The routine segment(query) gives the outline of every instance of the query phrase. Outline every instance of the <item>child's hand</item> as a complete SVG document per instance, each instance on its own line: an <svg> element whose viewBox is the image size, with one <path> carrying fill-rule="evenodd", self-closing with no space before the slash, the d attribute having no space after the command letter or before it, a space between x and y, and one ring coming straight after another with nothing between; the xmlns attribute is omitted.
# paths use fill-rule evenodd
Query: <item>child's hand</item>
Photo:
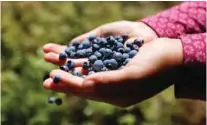
<svg viewBox="0 0 207 125"><path fill-rule="evenodd" d="M174 83L176 79L177 75L179 75L178 68L182 63L183 58L181 40L177 39L160 38L148 43L144 44L140 49L139 53L122 69L113 71L101 72L93 74L88 76L84 79L74 76L68 73L57 69L52 71L49 79L45 80L43 86L47 89L65 93L71 93L77 96L93 100L100 101L112 104L123 107L129 106L136 103L151 97ZM61 76L61 80L60 84L54 84L52 78L56 75ZM75 70L83 71L80 67L77 67Z"/></svg>
<svg viewBox="0 0 207 125"><path fill-rule="evenodd" d="M99 36L118 35L129 34L129 38L127 42L134 41L132 40L136 37L143 39L144 39L145 43L150 41L156 39L157 37L156 33L149 27L145 24L141 22L120 21L119 21L117 22L115 22L103 25L87 33L77 37L78 38L75 38L71 41L82 41L85 39L86 39L91 35ZM58 56L59 58L59 53L64 52L66 46L62 46L57 44L49 43L44 46L43 49L45 53L44 58L45 56L45 60L51 63L58 64L56 65L61 65L65 63L64 61L59 61ZM86 60L82 59L75 59L76 63L79 65L84 61Z"/></svg>

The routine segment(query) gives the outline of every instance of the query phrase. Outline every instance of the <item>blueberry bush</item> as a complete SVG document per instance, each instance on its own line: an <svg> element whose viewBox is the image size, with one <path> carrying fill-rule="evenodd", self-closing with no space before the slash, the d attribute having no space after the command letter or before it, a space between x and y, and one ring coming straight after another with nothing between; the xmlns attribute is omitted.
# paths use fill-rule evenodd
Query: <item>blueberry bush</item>
<svg viewBox="0 0 207 125"><path fill-rule="evenodd" d="M62 44L68 44L72 38L90 30L102 24L119 20L137 20L156 13L171 6L180 3L178 2L120 2L115 2L2 2L1 17L2 15L1 38L1 61L2 67L1 80L2 84L1 88L1 121L2 125L202 125L205 121L205 104L195 101L179 101L174 99L173 86L159 94L141 103L125 109L121 109L104 103L95 102L79 98L72 95L66 96L63 94L44 90L42 86L42 77L46 72L59 67L46 63L43 59L42 47L45 43L52 42ZM60 106L48 104L48 97L55 96L64 99ZM96 60L95 57L90 57L91 60ZM65 54L60 57L64 59ZM87 63L83 66L87 68ZM51 101L55 99L50 98Z"/></svg>

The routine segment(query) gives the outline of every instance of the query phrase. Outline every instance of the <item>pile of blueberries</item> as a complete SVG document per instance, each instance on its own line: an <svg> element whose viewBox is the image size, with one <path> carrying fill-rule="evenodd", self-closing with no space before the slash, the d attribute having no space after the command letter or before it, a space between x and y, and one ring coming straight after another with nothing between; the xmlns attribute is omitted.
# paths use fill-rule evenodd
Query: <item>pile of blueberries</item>
<svg viewBox="0 0 207 125"><path fill-rule="evenodd" d="M128 35L124 35L120 36L116 36L100 37L91 36L87 39L81 42L75 41L67 46L67 47L64 52L60 53L59 56L59 60L66 61L68 57L69 58L73 59L82 58L87 58L89 59L82 64L82 68L88 72L87 74L81 74L80 72L73 70L75 67L75 62L71 60L67 61L64 65L60 66L60 69L66 72L70 72L72 75L84 78L88 75L98 72L113 70L121 69L122 68L138 53L140 47L143 45L144 41L143 39L135 39L133 43L126 43L126 45L124 45L125 41L128 39ZM61 81L61 77L57 75L56 75L53 80L54 83L57 84ZM49 99L49 102L53 102L51 100L55 102L54 99Z"/></svg>

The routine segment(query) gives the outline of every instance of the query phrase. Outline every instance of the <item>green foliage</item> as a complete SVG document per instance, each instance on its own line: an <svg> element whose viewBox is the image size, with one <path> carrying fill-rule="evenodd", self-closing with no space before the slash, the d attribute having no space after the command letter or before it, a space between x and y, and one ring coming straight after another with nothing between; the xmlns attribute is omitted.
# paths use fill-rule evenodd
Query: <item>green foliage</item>
<svg viewBox="0 0 207 125"><path fill-rule="evenodd" d="M100 25L109 22L120 20L137 20L156 13L177 3L175 2L2 2L2 28L1 26L2 36L1 40L2 46L1 62L2 64L2 101L1 105L2 109L2 116L1 123L4 125L84 125L139 125L168 125L173 124L171 117L175 101L173 97L173 89L171 88L160 94L140 104L134 106L128 109L120 109L107 104L83 100L77 97L72 96L66 97L62 94L57 94L47 91L42 88L42 77L46 71L49 71L57 67L47 63L43 60L42 46L46 43L51 42L62 44L67 44L71 39ZM52 95L64 98L64 102L62 106L51 105L47 104L47 98Z"/></svg>

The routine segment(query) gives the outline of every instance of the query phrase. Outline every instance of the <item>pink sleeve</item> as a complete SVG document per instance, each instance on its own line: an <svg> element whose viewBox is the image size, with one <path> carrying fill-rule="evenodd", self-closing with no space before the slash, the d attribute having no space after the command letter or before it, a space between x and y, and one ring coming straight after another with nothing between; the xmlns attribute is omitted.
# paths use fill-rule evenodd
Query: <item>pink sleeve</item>
<svg viewBox="0 0 207 125"><path fill-rule="evenodd" d="M206 33L199 33L201 34L196 34L186 35L180 36L183 46L184 62L184 66L182 67L180 81L179 79L179 83L175 84L175 96L178 98L183 98L198 99L205 100L206 98Z"/></svg>
<svg viewBox="0 0 207 125"><path fill-rule="evenodd" d="M202 33L206 31L206 2L197 2L193 1L195 2L185 2L179 5L173 7L169 9L159 13L153 16L148 17L142 20L142 22L143 22L149 26L156 32L159 37L178 38L178 36L185 34Z"/></svg>
<svg viewBox="0 0 207 125"><path fill-rule="evenodd" d="M184 64L189 65L205 65L206 63L206 33L198 33L200 34L183 35L179 37L181 39L183 46L184 62Z"/></svg>

